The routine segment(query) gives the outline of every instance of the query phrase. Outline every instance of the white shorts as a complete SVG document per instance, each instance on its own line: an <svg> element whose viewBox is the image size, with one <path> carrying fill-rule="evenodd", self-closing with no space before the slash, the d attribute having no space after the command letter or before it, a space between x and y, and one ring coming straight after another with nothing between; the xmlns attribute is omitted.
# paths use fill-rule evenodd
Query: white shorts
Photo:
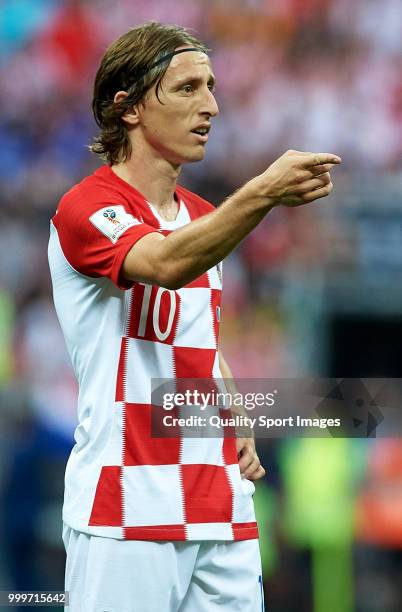
<svg viewBox="0 0 402 612"><path fill-rule="evenodd" d="M65 590L69 592L69 604L65 609L71 612L210 612L226 610L230 612L264 612L260 556L258 539L230 542L165 542L111 539L80 533L64 525L63 538L67 554Z"/></svg>

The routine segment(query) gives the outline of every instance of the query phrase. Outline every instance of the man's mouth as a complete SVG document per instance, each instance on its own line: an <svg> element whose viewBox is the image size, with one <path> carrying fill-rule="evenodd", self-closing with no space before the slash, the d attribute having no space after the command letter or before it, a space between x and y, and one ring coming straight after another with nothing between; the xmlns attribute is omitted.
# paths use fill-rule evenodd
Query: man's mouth
<svg viewBox="0 0 402 612"><path fill-rule="evenodd" d="M197 136L199 141L203 142L207 142L208 138L208 134L210 129L210 125L201 125L190 131Z"/></svg>
<svg viewBox="0 0 402 612"><path fill-rule="evenodd" d="M196 128L190 131L193 131L191 132L201 135L207 135L209 131L210 128L208 127L198 127L200 128Z"/></svg>

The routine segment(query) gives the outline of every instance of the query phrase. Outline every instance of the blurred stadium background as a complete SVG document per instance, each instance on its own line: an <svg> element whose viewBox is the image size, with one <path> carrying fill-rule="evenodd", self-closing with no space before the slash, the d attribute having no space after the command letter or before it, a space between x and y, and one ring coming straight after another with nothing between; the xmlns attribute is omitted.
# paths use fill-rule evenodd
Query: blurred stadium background
<svg viewBox="0 0 402 612"><path fill-rule="evenodd" d="M52 304L46 255L49 221L62 193L99 164L86 147L96 132L89 108L94 72L106 45L126 29L149 19L178 23L195 29L211 49L221 114L215 121L205 161L186 168L180 181L216 204L287 149L335 152L343 157L343 167L334 171L336 191L328 200L297 210L276 209L225 263L222 347L236 377L267 378L298 376L402 376L402 2L396 0L141 0L1 0L0 5L0 398L0 589L61 589L64 559L60 536L64 465L70 449L75 421L75 383ZM402 446L399 440L265 440L258 445L268 476L257 486L256 503L260 521L267 607L272 612L400 612L402 608Z"/></svg>

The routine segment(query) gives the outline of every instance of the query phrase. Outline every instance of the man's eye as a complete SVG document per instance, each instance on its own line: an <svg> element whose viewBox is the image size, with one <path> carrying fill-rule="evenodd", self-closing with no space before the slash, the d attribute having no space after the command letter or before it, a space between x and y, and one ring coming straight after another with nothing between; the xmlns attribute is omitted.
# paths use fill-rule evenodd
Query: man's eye
<svg viewBox="0 0 402 612"><path fill-rule="evenodd" d="M216 87L215 88L215 84L212 84L212 83L208 85L209 90L212 92L214 92Z"/></svg>
<svg viewBox="0 0 402 612"><path fill-rule="evenodd" d="M186 92L187 93L191 93L193 90L193 86L188 84L189 85L185 85L182 87L182 91Z"/></svg>

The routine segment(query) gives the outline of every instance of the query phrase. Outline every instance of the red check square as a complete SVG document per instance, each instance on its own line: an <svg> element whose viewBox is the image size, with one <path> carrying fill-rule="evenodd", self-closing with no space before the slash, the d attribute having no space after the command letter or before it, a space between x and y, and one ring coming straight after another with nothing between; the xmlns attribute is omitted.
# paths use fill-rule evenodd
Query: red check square
<svg viewBox="0 0 402 612"><path fill-rule="evenodd" d="M152 406L148 404L133 404L127 403L125 409L124 459L124 466L157 465L178 464L180 448L180 428L164 426L162 420L165 415L177 416L177 409L167 411L160 407ZM165 437L156 437L158 435Z"/></svg>
<svg viewBox="0 0 402 612"><path fill-rule="evenodd" d="M224 467L220 466L204 464L181 465L182 472L185 507L186 523L231 522L232 518L232 493Z"/></svg>

